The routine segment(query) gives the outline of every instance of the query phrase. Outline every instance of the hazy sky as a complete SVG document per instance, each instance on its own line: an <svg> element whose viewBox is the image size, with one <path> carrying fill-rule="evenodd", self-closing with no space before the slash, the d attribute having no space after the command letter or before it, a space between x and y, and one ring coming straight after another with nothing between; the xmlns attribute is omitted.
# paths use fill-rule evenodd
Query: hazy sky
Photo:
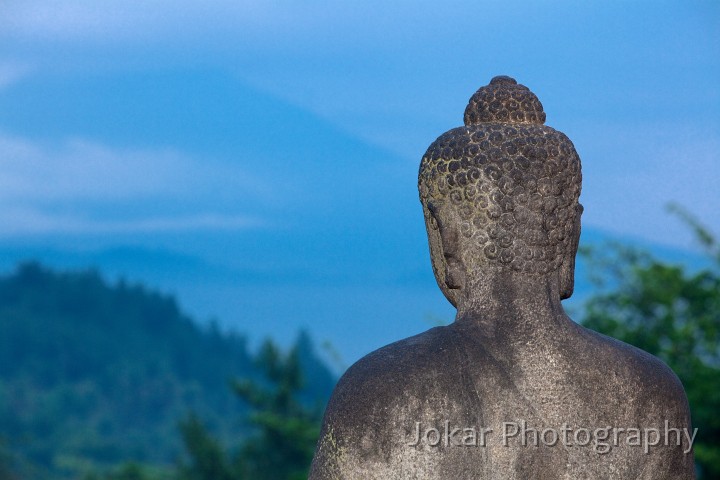
<svg viewBox="0 0 720 480"><path fill-rule="evenodd" d="M0 6L0 88L56 73L80 77L90 74L209 68L233 73L248 85L314 113L354 136L398 154L401 159L416 165L425 148L440 133L461 123L461 114L468 97L495 74L510 74L535 91L547 108L548 124L568 133L584 160L586 224L667 243L688 244L684 230L664 213L663 204L672 199L687 205L711 226L720 226L718 152L720 145L720 8L717 2L460 2L178 1L11 1ZM3 161L24 163L2 171L3 192L22 190L24 198L63 189L66 196L116 198L165 187L136 174L144 156L158 153L133 150L130 143L117 151L91 138L73 138L60 150L6 134L0 138ZM72 174L79 168L92 184L108 168L127 178L92 197L87 190L94 188ZM198 225L241 226L245 220L215 212L215 219L195 218ZM184 152L165 152L153 167L162 170ZM100 152L105 162L85 169L76 162ZM156 224L148 220L131 228L172 228L176 219ZM3 203L5 229L13 230L13 215ZM70 164L39 161L49 156L74 159ZM36 219L50 229L58 219L47 217ZM60 185L48 187L46 178L60 178ZM187 161L186 174L194 177L192 161ZM190 187L203 189L202 177Z"/></svg>
<svg viewBox="0 0 720 480"><path fill-rule="evenodd" d="M93 248L140 245L197 256L215 264L234 264L259 291L266 280L282 278L295 304L281 311L307 324L314 315L334 340L344 332L334 325L332 296L355 299L349 310L387 310L385 303L370 304L368 299L390 295L379 286L391 278L422 276L423 286L432 283L415 187L418 164L427 146L440 134L462 123L462 112L471 94L495 75L507 74L531 88L545 105L547 124L568 134L583 160L585 227L683 248L693 245L686 228L663 210L668 200L682 203L717 233L720 228L720 3L714 1L520 2L506 1L387 2L116 0L0 0L0 241L46 248L86 245ZM355 282L375 285L380 291L306 291L311 282L342 290ZM273 314L261 292L256 292L258 318ZM316 309L297 304L312 296ZM412 301L428 296L412 289Z"/></svg>

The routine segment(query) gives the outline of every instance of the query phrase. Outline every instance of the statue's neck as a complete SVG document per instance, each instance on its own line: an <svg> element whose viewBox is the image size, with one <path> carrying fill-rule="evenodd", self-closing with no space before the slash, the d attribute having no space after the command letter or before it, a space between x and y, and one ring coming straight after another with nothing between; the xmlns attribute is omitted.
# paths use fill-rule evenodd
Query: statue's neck
<svg viewBox="0 0 720 480"><path fill-rule="evenodd" d="M565 314L560 301L559 277L555 274L543 275L530 275L512 272L495 272L490 275L482 276L468 283L460 295L456 323L459 327L472 329L482 337L495 341L506 342L521 342L540 337L552 337L567 328L572 322Z"/></svg>

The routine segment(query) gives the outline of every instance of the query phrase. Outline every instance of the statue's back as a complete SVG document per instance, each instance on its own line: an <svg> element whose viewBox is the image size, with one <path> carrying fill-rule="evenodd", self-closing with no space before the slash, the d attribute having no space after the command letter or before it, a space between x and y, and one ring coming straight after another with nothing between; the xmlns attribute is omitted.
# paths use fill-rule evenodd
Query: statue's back
<svg viewBox="0 0 720 480"><path fill-rule="evenodd" d="M678 378L657 358L626 344L580 327L565 315L560 302L572 294L575 258L580 234L580 160L568 137L544 125L545 115L537 96L508 77L496 77L473 96L465 112L465 126L448 131L431 145L420 164L419 187L427 228L433 269L441 290L458 311L455 322L381 348L355 363L341 379L328 405L310 479L581 479L585 478L694 479L691 430L687 400Z"/></svg>
<svg viewBox="0 0 720 480"><path fill-rule="evenodd" d="M689 424L687 405L681 385L673 373L660 361L640 350L587 330L552 354L556 374L535 375L537 370L547 370L548 348L542 351L546 362L526 371L509 356L488 348L456 325L437 328L380 349L357 362L340 381L326 412L325 425L310 478L376 479L478 479L685 478L692 469L692 456L682 453L689 449L689 440L682 428ZM656 428L662 438L659 445L649 445L645 454L645 430L640 430L640 445L628 445L628 432L617 430L623 427ZM670 430L670 448L663 445L667 427L680 429L681 449L673 444L678 434ZM654 443L657 437L651 432L649 442ZM527 355L526 362L538 361Z"/></svg>

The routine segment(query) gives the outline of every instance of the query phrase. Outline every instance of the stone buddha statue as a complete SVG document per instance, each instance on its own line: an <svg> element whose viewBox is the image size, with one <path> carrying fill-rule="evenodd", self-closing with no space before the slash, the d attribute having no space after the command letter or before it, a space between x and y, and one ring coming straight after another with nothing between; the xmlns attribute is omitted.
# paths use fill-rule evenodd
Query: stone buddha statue
<svg viewBox="0 0 720 480"><path fill-rule="evenodd" d="M566 315L560 302L573 293L574 262L580 233L581 163L572 143L564 134L545 125L545 114L539 100L529 89L506 76L496 77L473 95L464 113L464 125L440 136L425 153L419 170L419 191L428 234L433 271L442 292L458 311L454 322L379 349L355 363L340 380L327 407L320 439L310 474L310 479L504 479L684 479L695 478L688 402L679 380L664 363L644 351L579 326Z"/></svg>

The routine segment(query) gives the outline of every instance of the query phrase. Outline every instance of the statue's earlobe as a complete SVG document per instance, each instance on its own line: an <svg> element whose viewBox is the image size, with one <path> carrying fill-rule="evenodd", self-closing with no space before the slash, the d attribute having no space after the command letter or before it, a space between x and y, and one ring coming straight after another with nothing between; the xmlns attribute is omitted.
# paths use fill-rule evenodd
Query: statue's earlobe
<svg viewBox="0 0 720 480"><path fill-rule="evenodd" d="M459 290L449 285L455 284L454 280L450 278L454 272L448 265L448 254L446 249L457 251L457 238L453 241L443 220L439 204L430 201L426 205L426 224L433 270L439 287L450 303L457 308L458 300Z"/></svg>
<svg viewBox="0 0 720 480"><path fill-rule="evenodd" d="M446 206L443 208L430 203L428 207L433 218L437 226L440 239L443 266L445 270L444 275L445 284L448 289L455 290L463 289L466 279L465 267L462 260L460 240L460 233L458 229L459 221L454 216L454 211Z"/></svg>
<svg viewBox="0 0 720 480"><path fill-rule="evenodd" d="M559 270L560 294L561 301L572 296L574 289L575 260L579 244L579 240L581 231L581 217L583 210L582 205L578 203L569 245L569 250L565 252L565 256Z"/></svg>

